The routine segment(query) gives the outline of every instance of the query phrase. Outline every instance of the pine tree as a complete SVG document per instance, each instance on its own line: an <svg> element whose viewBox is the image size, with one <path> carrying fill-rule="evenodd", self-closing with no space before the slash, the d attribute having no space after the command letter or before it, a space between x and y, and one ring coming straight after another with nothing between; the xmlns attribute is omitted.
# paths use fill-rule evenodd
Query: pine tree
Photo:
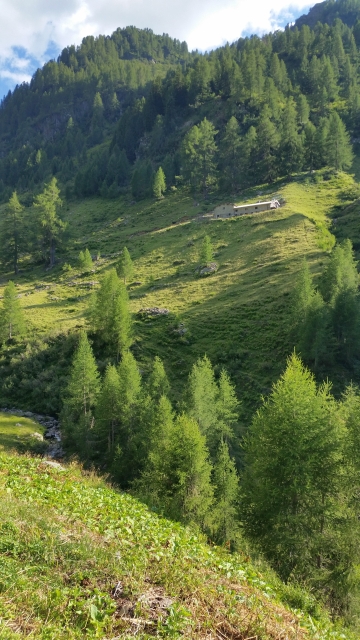
<svg viewBox="0 0 360 640"><path fill-rule="evenodd" d="M241 140L239 130L239 125L235 117L232 115L226 126L225 132L221 142L221 161L222 173L224 177L224 183L226 188L231 190L231 193L235 193L239 189L240 183L240 168Z"/></svg>
<svg viewBox="0 0 360 640"><path fill-rule="evenodd" d="M301 93L298 98L297 101L297 108L298 122L302 125L303 125L307 124L309 120L310 108L307 100L305 95Z"/></svg>
<svg viewBox="0 0 360 640"><path fill-rule="evenodd" d="M74 355L68 383L64 398L63 420L65 443L72 449L83 455L87 458L91 456L91 448L94 438L91 437L94 424L93 413L100 390L100 383L99 374L94 356L86 332L82 331L80 335L78 347Z"/></svg>
<svg viewBox="0 0 360 640"><path fill-rule="evenodd" d="M3 212L0 234L1 244L2 249L1 254L1 260L5 266L12 264L15 276L18 272L19 253L26 247L26 242L24 224L24 207L20 204L16 191L14 191L8 203Z"/></svg>
<svg viewBox="0 0 360 640"><path fill-rule="evenodd" d="M192 186L194 190L201 190L206 199L209 189L215 184L216 178L216 170L215 159L217 148L215 141L215 136L217 132L211 122L210 123L206 118L197 126L192 127L185 137L182 148L182 152L184 172L185 176Z"/></svg>
<svg viewBox="0 0 360 640"><path fill-rule="evenodd" d="M83 271L90 271L93 267L93 263L91 255L87 247L84 252L80 251L78 260L80 269Z"/></svg>
<svg viewBox="0 0 360 640"><path fill-rule="evenodd" d="M124 486L128 486L139 474L142 469L148 454L148 448L149 434L144 431L139 415L142 400L141 389L141 378L137 362L130 351L125 351L122 356L118 369L120 385L120 419L119 434L112 468L115 478Z"/></svg>
<svg viewBox="0 0 360 640"><path fill-rule="evenodd" d="M155 403L151 424L151 433L148 452L148 456L143 470L139 479L134 482L133 487L138 495L148 503L151 507L166 513L168 493L170 489L167 471L169 467L170 443L171 442L174 419L172 408L170 402L165 396L161 396Z"/></svg>
<svg viewBox="0 0 360 640"><path fill-rule="evenodd" d="M184 414L176 419L171 435L165 469L166 485L167 490L165 497L167 515L172 518L194 523L204 528L211 522L210 510L213 503L213 489L211 483L211 476L212 468L208 458L205 436L201 435L197 422Z"/></svg>
<svg viewBox="0 0 360 640"><path fill-rule="evenodd" d="M129 305L128 293L125 286L119 279L115 269L111 269L105 275L99 289L94 295L91 301L89 312L90 321L93 330L98 331L103 340L115 349L117 355L125 352L130 346L132 342L132 320Z"/></svg>
<svg viewBox="0 0 360 640"><path fill-rule="evenodd" d="M56 178L54 176L48 185L46 185L42 193L37 196L34 201L34 206L39 212L39 218L43 236L44 243L47 248L50 267L53 267L55 263L55 256L56 240L65 228L65 223L58 217L57 213L58 209L62 204Z"/></svg>
<svg viewBox="0 0 360 640"><path fill-rule="evenodd" d="M326 564L332 557L331 541L336 531L340 496L339 489L341 470L342 431L340 425L337 405L329 392L329 385L322 385L318 390L312 375L303 366L297 356L293 355L289 360L286 371L274 386L271 394L254 417L245 444L245 469L242 479L242 517L246 534L257 543L284 580L291 575L304 579L317 571L320 576L323 567L326 575Z"/></svg>
<svg viewBox="0 0 360 640"><path fill-rule="evenodd" d="M207 435L209 431L216 427L217 419L216 406L217 402L218 390L215 380L214 372L210 361L207 356L197 360L193 366L189 376L188 391L187 407L189 415L197 421L203 434Z"/></svg>
<svg viewBox="0 0 360 640"><path fill-rule="evenodd" d="M25 333L25 321L23 312L18 298L18 294L15 285L11 280L4 289L3 303L0 309L0 336L2 341L9 340L22 337Z"/></svg>
<svg viewBox="0 0 360 640"><path fill-rule="evenodd" d="M132 260L128 248L124 247L116 267L117 272L119 277L124 279L124 285L131 280L134 272L134 268Z"/></svg>
<svg viewBox="0 0 360 640"><path fill-rule="evenodd" d="M349 168L353 161L353 157L352 146L350 141L350 137L346 130L345 126L337 112L333 111L330 117L328 134L327 139L327 161L330 166L334 167L337 171Z"/></svg>
<svg viewBox="0 0 360 640"><path fill-rule="evenodd" d="M277 153L279 142L279 137L275 125L270 119L270 114L269 110L266 106L262 111L257 129L257 151L259 162L259 177L266 182L272 182L276 177L278 172L276 155Z"/></svg>
<svg viewBox="0 0 360 640"><path fill-rule="evenodd" d="M207 235L206 235L203 240L201 247L200 258L200 262L201 266L205 266L209 264L212 260L213 256L213 249L211 241L209 236Z"/></svg>
<svg viewBox="0 0 360 640"><path fill-rule="evenodd" d="M148 384L148 390L149 394L153 401L159 402L162 396L168 397L170 390L170 386L162 360L157 356L154 359L151 373L149 377Z"/></svg>
<svg viewBox="0 0 360 640"><path fill-rule="evenodd" d="M166 181L164 172L162 168L160 166L155 175L153 185L153 193L156 199L161 199L166 190Z"/></svg>
<svg viewBox="0 0 360 640"><path fill-rule="evenodd" d="M96 419L95 424L96 428L97 444L100 450L100 459L108 459L110 462L114 453L118 437L118 432L120 424L120 418L121 388L119 375L117 370L113 365L108 365L100 393L98 399L96 409Z"/></svg>
<svg viewBox="0 0 360 640"><path fill-rule="evenodd" d="M304 151L302 137L298 134L297 127L297 115L295 105L292 99L289 99L286 104L284 111L282 115L280 152L281 156L281 168L285 175L288 175L299 170L302 165Z"/></svg>
<svg viewBox="0 0 360 640"><path fill-rule="evenodd" d="M217 459L214 468L213 476L215 505L213 509L213 520L212 527L217 542L230 544L235 541L238 533L238 512L239 490L239 482L234 461L230 456L228 447L225 442L221 442L219 446Z"/></svg>
<svg viewBox="0 0 360 640"><path fill-rule="evenodd" d="M239 413L240 403L237 398L236 394L235 387L231 382L228 374L225 369L221 370L218 386L217 405L217 430L219 439L216 445L218 448L220 440L227 443L234 438L234 428L237 424L239 419ZM210 448L211 451L214 446Z"/></svg>

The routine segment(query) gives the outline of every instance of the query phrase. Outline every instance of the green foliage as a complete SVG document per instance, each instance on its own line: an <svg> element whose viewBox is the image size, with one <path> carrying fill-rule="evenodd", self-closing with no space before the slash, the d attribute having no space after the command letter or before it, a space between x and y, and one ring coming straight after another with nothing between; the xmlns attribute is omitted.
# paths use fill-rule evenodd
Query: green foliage
<svg viewBox="0 0 360 640"><path fill-rule="evenodd" d="M230 554L218 547L206 545L204 539L192 530L158 517L130 495L115 490L93 474L85 474L75 465L52 468L35 458L0 453L0 488L2 521L0 527L0 546L2 554L2 579L4 588L0 593L2 623L6 638L10 640L20 637L13 624L25 620L36 640L60 637L75 640L115 637L120 633L128 638L139 637L132 618L118 615L119 602L136 610L136 620L147 620L146 631L150 629L162 637L205 635L218 624L220 609L223 623L230 626L237 633L243 633L245 615L247 636L260 635L267 637L269 627L276 633L328 640L351 640L355 637L346 629L332 624L326 614L315 602L313 597L298 587L282 584L265 565L256 568L245 553ZM150 597L149 582L173 600L169 611L146 606L145 599ZM251 597L244 597L234 585L240 583L243 591L249 589ZM120 601L114 586L122 588ZM28 571L24 581L24 565Z"/></svg>
<svg viewBox="0 0 360 640"><path fill-rule="evenodd" d="M64 229L66 225L57 215L58 208L62 205L62 201L60 197L60 191L57 185L57 180L54 176L47 186L46 185L42 193L37 196L34 201L34 207L39 211L39 220L41 228L46 255L49 261L50 267L53 267L55 263L55 252L56 240Z"/></svg>
<svg viewBox="0 0 360 640"><path fill-rule="evenodd" d="M347 491L344 473L343 447L346 438L338 406L330 394L328 383L317 388L313 377L295 355L290 358L285 372L254 418L245 443L245 468L242 480L242 508L245 530L252 540L258 544L283 578L288 579L290 575L313 581L336 610L346 610L349 594L352 588L350 575L358 559L352 535L357 535L356 512L346 510L343 493ZM353 533L346 540L341 537L351 529ZM340 579L338 570L339 564L344 568Z"/></svg>
<svg viewBox="0 0 360 640"><path fill-rule="evenodd" d="M205 266L212 261L213 257L213 249L210 237L206 235L203 240L201 247L200 258L200 262L201 266Z"/></svg>
<svg viewBox="0 0 360 640"><path fill-rule="evenodd" d="M215 156L217 149L215 141L216 130L213 124L205 118L198 126L196 124L185 136L182 149L183 167L184 175L194 191L202 191L204 197L207 197L209 189L215 184L216 178L216 173Z"/></svg>
<svg viewBox="0 0 360 640"><path fill-rule="evenodd" d="M116 356L122 353L129 348L132 342L132 323L131 314L129 309L128 294L125 286L119 279L115 269L111 269L105 275L102 281L100 288L93 296L89 311L91 326L94 331L98 332L102 340L113 348Z"/></svg>
<svg viewBox="0 0 360 640"><path fill-rule="evenodd" d="M215 507L213 511L213 527L215 534L215 538L222 543L230 544L235 541L238 533L238 512L239 490L239 483L235 463L229 454L228 446L223 440L220 444L217 459L214 468L215 502Z"/></svg>
<svg viewBox="0 0 360 640"><path fill-rule="evenodd" d="M16 191L14 191L3 214L0 235L1 245L2 263L6 266L11 264L15 275L17 275L19 266L19 255L23 252L27 245L24 216L24 208L20 203Z"/></svg>
<svg viewBox="0 0 360 640"><path fill-rule="evenodd" d="M155 198L159 199L163 197L163 195L166 190L166 180L164 172L162 168L160 166L155 175L153 185L153 193L155 197Z"/></svg>
<svg viewBox="0 0 360 640"><path fill-rule="evenodd" d="M18 339L25 335L25 319L18 297L18 293L14 283L10 280L6 288L5 286L2 306L0 310L0 335L3 342L14 338Z"/></svg>
<svg viewBox="0 0 360 640"><path fill-rule="evenodd" d="M116 267L117 272L119 277L124 279L124 285L131 280L133 276L134 272L134 268L132 260L128 248L124 247Z"/></svg>
<svg viewBox="0 0 360 640"><path fill-rule="evenodd" d="M100 388L100 383L98 370L91 346L88 340L86 332L82 331L80 335L78 347L74 355L68 383L64 399L63 417L64 437L68 447L76 450L87 457L89 453L91 441L91 432L93 428L93 414Z"/></svg>
<svg viewBox="0 0 360 640"><path fill-rule="evenodd" d="M201 435L198 423L184 414L176 419L171 434L166 465L166 482L163 497L166 507L167 514L175 519L179 518L185 522L192 522L204 527L208 525L210 518L210 511L213 501L213 490L211 484L211 474L212 468L209 462L205 436Z"/></svg>
<svg viewBox="0 0 360 640"><path fill-rule="evenodd" d="M82 271L90 271L93 267L93 263L91 255L88 248L86 248L85 251L80 251L78 260L79 266Z"/></svg>

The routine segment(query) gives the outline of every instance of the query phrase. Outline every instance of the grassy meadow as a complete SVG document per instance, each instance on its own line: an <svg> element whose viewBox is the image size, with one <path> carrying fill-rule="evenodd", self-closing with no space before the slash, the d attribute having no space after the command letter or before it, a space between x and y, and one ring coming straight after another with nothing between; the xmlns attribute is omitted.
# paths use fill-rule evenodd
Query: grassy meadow
<svg viewBox="0 0 360 640"><path fill-rule="evenodd" d="M34 420L25 417L21 417L5 413L0 412L0 452L12 450L21 453L29 452L35 454L39 454L43 452L47 446L42 439L45 431L44 427Z"/></svg>
<svg viewBox="0 0 360 640"><path fill-rule="evenodd" d="M122 199L112 201L95 198L79 202L69 202L62 213L68 224L66 241L59 253L59 264L52 272L25 262L16 282L28 325L28 336L61 335L86 324L86 311L90 297L105 270L116 264L116 255L127 245L135 264L134 282L129 285L132 311L136 314L134 353L146 373L155 354L163 358L177 397L195 360L206 352L218 370L225 365L236 384L245 411L253 409L262 394L266 394L282 370L292 346L289 336L290 293L302 261L305 256L315 276L321 272L335 239L328 230L333 214L353 200L354 181L348 174L332 174L322 171L311 175L301 175L292 181L248 190L238 202L248 202L275 196L286 201L280 209L229 220L206 220L201 216L220 202L215 200L205 205L197 202L184 190L172 191L162 200L135 203ZM196 272L202 239L207 233L211 239L218 271L209 277L199 278ZM76 266L79 251L86 248L100 256L91 273L79 273ZM138 315L139 310L155 306L169 309L170 315L150 318ZM2 274L2 287L11 278L11 274Z"/></svg>

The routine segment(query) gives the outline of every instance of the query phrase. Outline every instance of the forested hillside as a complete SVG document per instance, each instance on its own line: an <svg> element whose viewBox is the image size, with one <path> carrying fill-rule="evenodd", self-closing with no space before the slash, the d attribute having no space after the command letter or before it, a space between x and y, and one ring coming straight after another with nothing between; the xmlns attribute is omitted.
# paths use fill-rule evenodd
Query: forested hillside
<svg viewBox="0 0 360 640"><path fill-rule="evenodd" d="M116 30L111 37L85 38L79 47L70 46L2 101L0 112L0 287L0 405L59 417L65 456L108 476L119 489L133 494L155 512L205 534L211 543L265 559L289 587L293 604L317 615L299 586L309 589L333 617L358 633L360 626L359 529L360 303L357 255L360 245L359 219L360 27L357 2L341 0L319 4L297 25L260 37L244 38L208 53L189 52L185 43L131 27ZM81 637L81 623L89 637L105 638L106 625L115 630L113 598L100 591L93 610L79 605L82 621L71 637ZM224 220L211 217L214 208L229 202L252 203L277 200L280 207ZM30 487L38 482L35 467L7 459L17 469L5 487L22 495L16 478L28 469ZM220 633L222 637L275 637L260 624ZM178 638L176 611L185 630L187 616L175 607L175 630L159 625L152 635ZM313 626L311 633L319 638L339 637L326 620L321 630ZM0 419L0 446L9 447L14 426L5 426L2 440ZM42 503L41 490L30 488L37 502ZM14 436L13 447L26 446Z"/></svg>

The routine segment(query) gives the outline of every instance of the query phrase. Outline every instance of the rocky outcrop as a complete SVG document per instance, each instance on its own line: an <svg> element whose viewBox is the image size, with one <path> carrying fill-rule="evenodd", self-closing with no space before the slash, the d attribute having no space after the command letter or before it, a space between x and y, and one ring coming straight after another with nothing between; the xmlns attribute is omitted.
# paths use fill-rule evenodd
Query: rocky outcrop
<svg viewBox="0 0 360 640"><path fill-rule="evenodd" d="M45 454L45 457L55 459L61 459L64 455L61 443L61 434L60 423L56 418L35 413L28 411L24 411L13 408L1 408L0 412L7 413L21 417L32 419L45 427L44 439L48 442L48 448Z"/></svg>

